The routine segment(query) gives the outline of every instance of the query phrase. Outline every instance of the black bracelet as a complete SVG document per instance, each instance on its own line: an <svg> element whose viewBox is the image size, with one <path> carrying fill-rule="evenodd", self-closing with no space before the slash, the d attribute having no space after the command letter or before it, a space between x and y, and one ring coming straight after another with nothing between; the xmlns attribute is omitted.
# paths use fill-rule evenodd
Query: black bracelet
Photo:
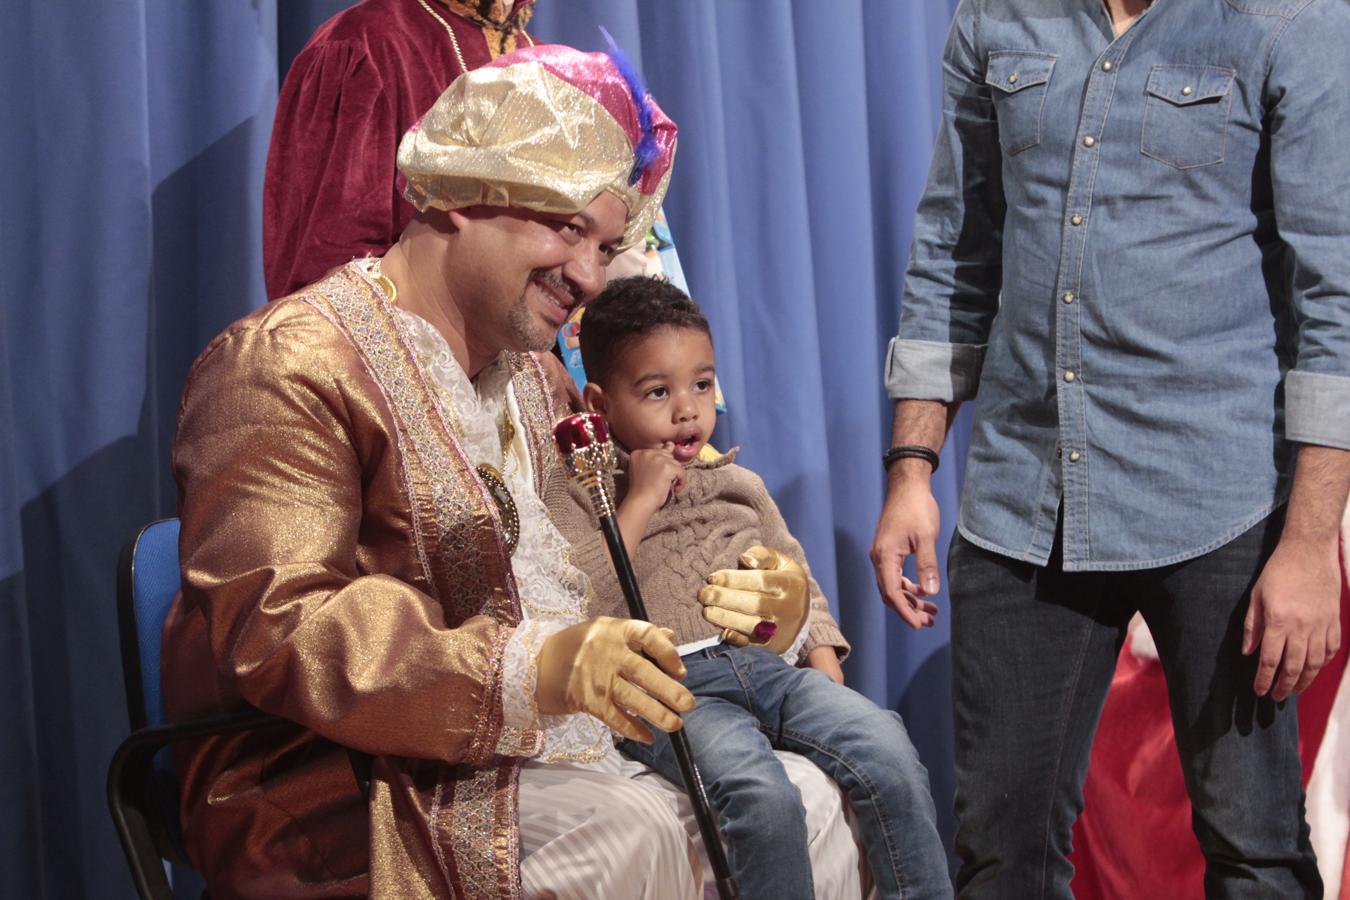
<svg viewBox="0 0 1350 900"><path fill-rule="evenodd" d="M920 445L904 445L890 448L883 455L883 467L889 469L890 465L898 459L905 458L919 458L928 462L935 473L938 469L940 460L938 453L931 449Z"/></svg>

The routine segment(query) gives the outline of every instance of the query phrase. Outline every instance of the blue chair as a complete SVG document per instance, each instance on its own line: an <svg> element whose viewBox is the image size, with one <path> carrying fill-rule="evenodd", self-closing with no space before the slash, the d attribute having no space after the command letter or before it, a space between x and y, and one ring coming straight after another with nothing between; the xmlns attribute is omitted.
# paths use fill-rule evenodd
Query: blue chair
<svg viewBox="0 0 1350 900"><path fill-rule="evenodd" d="M163 519L145 526L124 546L118 562L117 593L120 640L128 711L132 734L120 744L110 764L107 786L109 807L139 895L144 900L172 900L173 896L163 861L187 865L178 816L179 787L168 746L172 742L263 727L283 721L260 711L251 710L185 723L165 724L159 674L162 629L180 581L178 558L179 520Z"/></svg>
<svg viewBox="0 0 1350 900"><path fill-rule="evenodd" d="M118 561L117 592L120 643L131 735L120 744L109 767L107 790L109 807L141 900L173 900L174 896L165 871L165 861L188 868L179 821L180 788L168 746L174 742L269 727L287 721L252 708L220 716L166 725L160 684L161 640L164 623L180 584L178 556L179 521L172 517L147 524L123 547ZM356 781L368 797L371 757L358 751L347 749Z"/></svg>

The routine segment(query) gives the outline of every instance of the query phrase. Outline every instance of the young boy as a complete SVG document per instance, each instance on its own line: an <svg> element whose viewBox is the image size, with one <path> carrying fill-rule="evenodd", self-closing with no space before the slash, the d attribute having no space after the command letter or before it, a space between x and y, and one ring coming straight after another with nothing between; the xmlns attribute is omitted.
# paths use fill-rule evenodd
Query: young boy
<svg viewBox="0 0 1350 900"><path fill-rule="evenodd" d="M720 815L731 865L743 898L812 898L813 892L801 802L772 749L792 750L811 759L843 787L859 822L873 879L882 897L948 897L951 889L926 774L899 718L844 686L838 658L849 651L813 578L808 617L805 598L783 610L748 646L737 647L722 639L723 630L704 619L699 591L733 589L704 586L711 572L738 567L805 567L804 556L759 477L732 462L736 453L703 452L714 425L714 358L709 326L695 303L668 282L644 276L613 281L587 309L581 327L581 350L589 381L583 393L588 409L605 414L620 453L617 518L653 622L674 631L698 706L685 716L685 729L711 800ZM624 600L590 507L581 493L554 490L548 499L549 511L574 548L572 561L592 579L595 595L589 615L627 616ZM652 745L623 741L622 751L681 783L670 740L660 733Z"/></svg>

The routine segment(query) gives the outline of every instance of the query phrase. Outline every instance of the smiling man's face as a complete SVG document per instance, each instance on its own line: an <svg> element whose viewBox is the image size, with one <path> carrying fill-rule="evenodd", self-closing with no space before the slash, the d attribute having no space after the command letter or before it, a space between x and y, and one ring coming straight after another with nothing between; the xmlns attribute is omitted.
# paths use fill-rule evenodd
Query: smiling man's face
<svg viewBox="0 0 1350 900"><path fill-rule="evenodd" d="M466 340L471 355L489 359L501 350L542 351L551 348L557 332L576 305L594 297L605 286L607 266L621 240L628 211L621 200L605 191L579 212L570 216L494 207L473 207L450 214L458 233L453 261L447 260L446 282L456 285L455 298L463 314Z"/></svg>

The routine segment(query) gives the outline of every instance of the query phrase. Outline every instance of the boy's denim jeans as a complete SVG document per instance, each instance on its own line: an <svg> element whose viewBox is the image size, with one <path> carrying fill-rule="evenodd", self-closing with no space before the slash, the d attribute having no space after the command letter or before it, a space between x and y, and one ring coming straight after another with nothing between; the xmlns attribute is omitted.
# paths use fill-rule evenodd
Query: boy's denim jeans
<svg viewBox="0 0 1350 900"><path fill-rule="evenodd" d="M870 867L881 897L951 897L946 855L936 830L934 808L926 773L898 716L815 670L793 667L763 647L736 648L723 644L684 656L687 686L697 697L697 707L684 717L686 732L712 804L718 812L733 872L742 898L812 898L813 892L802 803L772 749L790 750L808 757L844 789L862 831ZM622 751L682 784L669 739L658 731L653 746L624 741Z"/></svg>
<svg viewBox="0 0 1350 900"><path fill-rule="evenodd" d="M1184 778L1193 806L1192 824L1206 859L1206 897L1321 897L1321 885L1304 816L1295 697L1279 704L1253 694L1256 656L1241 655L1242 631L1250 590L1277 541L1283 521L1282 509L1223 547L1195 559L1161 568L1130 572L1063 573L1057 540L1046 568L984 551L957 535L951 546L948 571L951 592L956 740L959 891L962 897L1070 898L1072 826L1083 805L1082 790L1094 734L1130 616L1137 607L1156 641L1166 679Z"/></svg>

